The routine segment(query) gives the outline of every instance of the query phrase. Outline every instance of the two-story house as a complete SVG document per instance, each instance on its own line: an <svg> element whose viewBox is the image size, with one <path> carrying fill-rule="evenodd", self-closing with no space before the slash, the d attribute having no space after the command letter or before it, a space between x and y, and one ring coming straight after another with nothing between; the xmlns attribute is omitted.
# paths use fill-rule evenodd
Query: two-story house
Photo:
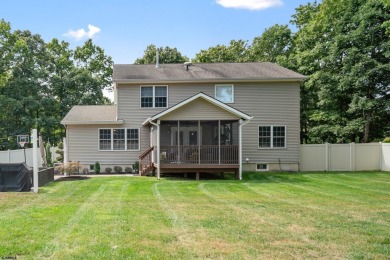
<svg viewBox="0 0 390 260"><path fill-rule="evenodd" d="M257 63L170 64L152 65L114 65L114 106L74 106L62 121L66 128L67 148L67 156L70 161L79 161L85 165L93 165L97 160L103 167L124 166L132 165L136 161L140 160L140 174L145 174L154 168L159 178L161 173L196 173L197 177L203 172L234 172L239 179L242 175L242 171L297 171L299 160L300 126L300 84L307 77L271 63Z"/></svg>

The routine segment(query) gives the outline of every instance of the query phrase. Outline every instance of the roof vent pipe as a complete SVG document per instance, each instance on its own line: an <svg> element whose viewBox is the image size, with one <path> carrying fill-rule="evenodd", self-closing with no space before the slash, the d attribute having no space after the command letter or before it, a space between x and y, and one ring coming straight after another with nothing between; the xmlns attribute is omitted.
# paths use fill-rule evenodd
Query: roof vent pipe
<svg viewBox="0 0 390 260"><path fill-rule="evenodd" d="M156 49L156 68L160 67L159 66L159 51L157 47Z"/></svg>
<svg viewBox="0 0 390 260"><path fill-rule="evenodd" d="M192 66L192 62L186 62L184 63L186 70L189 70L189 67Z"/></svg>

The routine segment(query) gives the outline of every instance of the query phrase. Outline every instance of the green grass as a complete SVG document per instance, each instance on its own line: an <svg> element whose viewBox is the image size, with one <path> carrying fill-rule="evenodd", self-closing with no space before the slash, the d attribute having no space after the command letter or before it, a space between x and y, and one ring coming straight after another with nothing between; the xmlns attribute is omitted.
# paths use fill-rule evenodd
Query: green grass
<svg viewBox="0 0 390 260"><path fill-rule="evenodd" d="M302 174L280 173L250 173L244 175L244 180L221 179L196 181L185 179L160 179L141 177L100 177L74 181L56 181L42 188L38 194L28 193L0 193L0 259L11 256L20 259L126 259L133 258L172 259L205 258L252 259L257 258L272 259L312 258L341 259L390 259L390 173L378 172L360 173L308 173Z"/></svg>

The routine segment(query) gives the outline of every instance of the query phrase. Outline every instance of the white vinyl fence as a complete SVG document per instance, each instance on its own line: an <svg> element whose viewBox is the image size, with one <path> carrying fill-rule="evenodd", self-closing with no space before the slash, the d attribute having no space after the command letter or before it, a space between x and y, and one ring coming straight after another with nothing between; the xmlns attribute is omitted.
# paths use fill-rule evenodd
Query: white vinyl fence
<svg viewBox="0 0 390 260"><path fill-rule="evenodd" d="M17 163L26 162L27 165L31 167L33 166L33 149L28 147L25 151L26 156L24 156L24 151L23 149L0 151L0 163ZM59 154L55 154L56 147L52 147L51 150L52 156L52 160L54 160L58 155ZM38 149L39 168L40 167L42 166L41 156L40 153L40 149Z"/></svg>
<svg viewBox="0 0 390 260"><path fill-rule="evenodd" d="M357 144L353 143L347 144L318 144L300 145L300 171L364 171L375 170L390 171L390 144L384 143L377 143Z"/></svg>

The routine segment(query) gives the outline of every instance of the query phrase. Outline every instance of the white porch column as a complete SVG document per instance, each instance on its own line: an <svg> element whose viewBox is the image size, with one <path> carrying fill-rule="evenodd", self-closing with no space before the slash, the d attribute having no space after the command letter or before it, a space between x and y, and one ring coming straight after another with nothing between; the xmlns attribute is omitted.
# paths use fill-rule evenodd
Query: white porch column
<svg viewBox="0 0 390 260"><path fill-rule="evenodd" d="M157 120L157 124L153 122L150 119L149 123L156 127L157 131L157 143L155 147L156 147L157 152L156 157L157 155L157 178L160 179L160 120Z"/></svg>
<svg viewBox="0 0 390 260"><path fill-rule="evenodd" d="M33 129L32 135L33 147L33 183L34 183L33 187L33 191L36 193L38 193L38 151L37 140L38 136L37 133L37 129Z"/></svg>
<svg viewBox="0 0 390 260"><path fill-rule="evenodd" d="M246 125L248 122L249 124L249 120L243 121L245 120L240 119L239 122L239 180L242 180L242 126Z"/></svg>

